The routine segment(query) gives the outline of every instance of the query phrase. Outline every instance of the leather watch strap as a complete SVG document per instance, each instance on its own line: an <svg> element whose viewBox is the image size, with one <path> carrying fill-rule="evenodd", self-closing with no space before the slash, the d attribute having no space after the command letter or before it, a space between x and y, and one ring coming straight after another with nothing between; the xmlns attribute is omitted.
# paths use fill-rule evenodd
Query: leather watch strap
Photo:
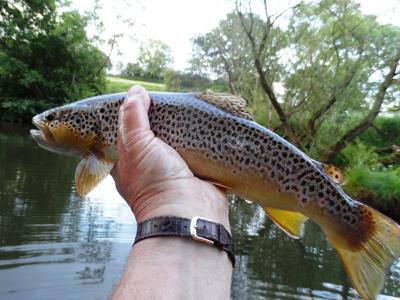
<svg viewBox="0 0 400 300"><path fill-rule="evenodd" d="M135 242L136 243L144 239L152 237L169 236L174 236L187 237L203 243L214 246L222 250L226 251L234 267L235 263L235 260L232 237L223 225L211 221L200 217L195 217L191 219L169 216L164 216L162 217L158 217L144 221L138 224Z"/></svg>

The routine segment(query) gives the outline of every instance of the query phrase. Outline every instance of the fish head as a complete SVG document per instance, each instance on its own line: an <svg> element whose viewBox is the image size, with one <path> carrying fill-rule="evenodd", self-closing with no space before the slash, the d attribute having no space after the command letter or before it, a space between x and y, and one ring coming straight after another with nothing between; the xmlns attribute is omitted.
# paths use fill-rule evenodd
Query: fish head
<svg viewBox="0 0 400 300"><path fill-rule="evenodd" d="M44 149L60 154L72 156L83 156L95 149L96 143L96 138L98 131L95 113L92 107L78 107L75 105L66 105L56 108L50 109L33 117L32 122L37 128L30 131L32 138Z"/></svg>
<svg viewBox="0 0 400 300"><path fill-rule="evenodd" d="M94 97L82 100L56 108L51 109L35 116L32 121L37 128L30 131L31 135L38 145L47 150L59 154L82 157L82 159L76 168L75 175L76 191L81 196L85 196L110 173L118 157L117 144L118 116L119 108L125 99L126 93L114 94Z"/></svg>

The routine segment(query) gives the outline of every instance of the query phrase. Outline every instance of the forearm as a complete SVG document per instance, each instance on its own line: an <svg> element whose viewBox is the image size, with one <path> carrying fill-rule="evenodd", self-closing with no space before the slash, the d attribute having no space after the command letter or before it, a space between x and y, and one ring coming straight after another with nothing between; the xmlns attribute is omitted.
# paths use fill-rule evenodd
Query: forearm
<svg viewBox="0 0 400 300"><path fill-rule="evenodd" d="M123 277L114 294L114 299L229 299L229 295L232 271L232 265L226 252L211 246L202 244L193 240L177 237L161 237L143 240L134 246L130 254Z"/></svg>
<svg viewBox="0 0 400 300"><path fill-rule="evenodd" d="M229 299L232 270L232 264L226 252L215 247L203 244L190 238L174 237L153 237L138 242L132 249L122 278L113 296L114 299ZM160 216L174 216L188 218L199 216L224 225L229 231L228 210L228 205L225 192L213 187L207 183L196 180L195 185L170 189L167 194L161 193L147 200L145 206L133 205L138 222ZM163 201L164 205L159 205L158 201Z"/></svg>

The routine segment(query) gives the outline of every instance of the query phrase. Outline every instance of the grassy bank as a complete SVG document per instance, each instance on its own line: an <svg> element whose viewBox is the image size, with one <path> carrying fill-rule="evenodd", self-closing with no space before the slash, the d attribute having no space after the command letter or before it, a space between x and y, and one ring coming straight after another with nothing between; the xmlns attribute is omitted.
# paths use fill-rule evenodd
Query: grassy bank
<svg viewBox="0 0 400 300"><path fill-rule="evenodd" d="M151 91L165 91L165 86L164 84L156 83L141 81L131 80L118 77L111 76L107 76L106 90L105 93L109 93L124 92L128 91L129 88L134 85L139 85L143 86L146 90Z"/></svg>

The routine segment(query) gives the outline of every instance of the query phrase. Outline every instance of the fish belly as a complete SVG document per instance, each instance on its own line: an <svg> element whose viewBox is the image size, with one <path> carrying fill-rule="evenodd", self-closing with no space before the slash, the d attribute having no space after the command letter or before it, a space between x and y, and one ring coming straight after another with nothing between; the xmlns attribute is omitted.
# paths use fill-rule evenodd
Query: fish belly
<svg viewBox="0 0 400 300"><path fill-rule="evenodd" d="M272 181L264 175L258 171L250 168L244 168L238 165L234 166L228 164L221 160L214 160L207 153L200 151L190 151L183 149L177 149L180 154L187 163L196 176L226 188L230 191L243 198L249 200L256 202L264 207L269 207L290 210L298 210L299 206L294 194L281 192L279 186L276 182Z"/></svg>

